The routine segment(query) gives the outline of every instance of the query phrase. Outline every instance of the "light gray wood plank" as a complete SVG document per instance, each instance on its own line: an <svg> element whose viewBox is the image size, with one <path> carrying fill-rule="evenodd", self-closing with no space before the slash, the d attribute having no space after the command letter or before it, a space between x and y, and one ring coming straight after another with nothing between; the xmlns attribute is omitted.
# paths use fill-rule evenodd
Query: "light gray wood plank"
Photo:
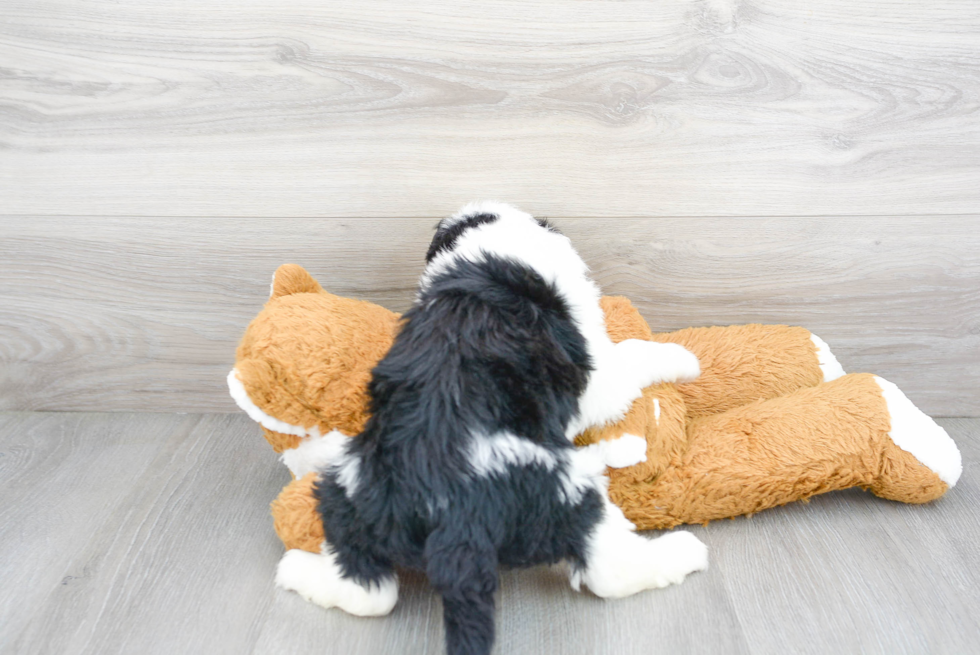
<svg viewBox="0 0 980 655"><path fill-rule="evenodd" d="M267 504L289 478L268 448L239 416L121 415L31 415L31 435L63 456L56 464L25 468L18 483L22 493L14 507L38 526L31 533L5 534L0 543L4 563L16 564L5 587L19 592L4 595L16 620L5 622L0 651L23 653L133 653L249 652L269 601L273 568L281 547L272 529ZM65 448L62 423L81 424L74 440L89 457L77 457ZM4 447L23 448L24 435L7 433ZM135 444L141 459L135 467L126 455Z"/></svg>
<svg viewBox="0 0 980 655"><path fill-rule="evenodd" d="M375 0L347 3L292 0L288 3L138 0L122 6L112 0L6 0L0 14L3 107L0 112L0 207L9 214L429 216L476 197L498 197L558 216L908 214L977 212L979 197L980 22L973 3L954 0L919 3L888 0L741 3L735 0L519 1L462 4L444 0L399 5Z"/></svg>
<svg viewBox="0 0 980 655"><path fill-rule="evenodd" d="M0 519L0 577L5 591L0 600L0 653L132 653L220 652L277 655L300 652L354 655L382 652L441 653L443 648L440 604L421 574L403 572L399 604L389 618L364 620L335 610L323 610L272 586L272 574L282 550L272 531L266 505L288 476L246 417L127 414L0 414ZM612 602L573 592L559 571L548 567L504 573L498 598L498 653L596 655L659 651L691 653L971 653L980 635L974 616L980 601L980 555L978 551L980 419L942 419L963 452L965 468L959 484L942 499L926 506L906 506L857 491L830 494L744 518L690 528L710 546L711 568L676 586Z"/></svg>
<svg viewBox="0 0 980 655"><path fill-rule="evenodd" d="M0 553L0 586L5 590L0 599L0 652L16 652L16 638L43 608L90 586L97 577L105 574L103 561L78 561L77 550L92 538L95 531L126 509L126 499L140 483L161 447L176 436L186 435L199 418L187 416L155 415L138 416L117 415L108 420L92 414L0 414Z"/></svg>
<svg viewBox="0 0 980 655"><path fill-rule="evenodd" d="M980 457L980 423L975 419L947 419L939 421L959 444L964 458L964 473L958 485L939 501L919 507L881 500L857 489L817 497L808 504L797 503L757 514L751 518L713 524L715 567L726 569L726 585L753 653L932 653L975 652L978 634L976 612L980 604L976 545L980 515L976 474Z"/></svg>
<svg viewBox="0 0 980 655"><path fill-rule="evenodd" d="M181 219L17 217L0 219L0 408L62 410L236 411L223 384L239 337L266 300L271 272L287 260L303 264L331 291L403 310L409 305L435 219ZM656 330L753 322L801 324L828 341L847 370L875 372L899 385L925 412L941 416L980 416L980 216L924 217L557 219L589 264L606 293L630 296Z"/></svg>
<svg viewBox="0 0 980 655"><path fill-rule="evenodd" d="M720 576L694 575L682 585L607 602L588 593L575 593L568 584L567 574L558 567L540 567L534 569L502 572L497 600L495 654L533 655L545 652L580 654L647 653L652 649L686 653L705 652L704 645L723 648L721 652L737 654L752 652L746 643ZM444 652L441 603L420 573L402 572L399 602L392 614L382 619L359 619L311 605L292 593L278 590L253 653L257 655L276 655L314 651L334 654L403 652L436 654ZM693 628L690 617L711 616L711 621Z"/></svg>

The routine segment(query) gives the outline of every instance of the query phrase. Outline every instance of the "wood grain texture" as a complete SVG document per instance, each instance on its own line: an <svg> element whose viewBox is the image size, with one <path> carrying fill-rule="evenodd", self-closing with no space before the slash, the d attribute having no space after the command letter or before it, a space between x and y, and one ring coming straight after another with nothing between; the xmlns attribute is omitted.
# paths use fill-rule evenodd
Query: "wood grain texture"
<svg viewBox="0 0 980 655"><path fill-rule="evenodd" d="M279 554L267 507L285 480L273 454L256 439L243 440L240 416L162 415L25 414L5 417L0 451L25 453L16 469L16 495L9 495L4 481L3 524L31 528L6 531L0 541L4 565L3 629L0 633L0 653L248 653L269 602L273 566Z"/></svg>
<svg viewBox="0 0 980 655"><path fill-rule="evenodd" d="M402 573L399 604L388 618L362 619L314 606L271 584L281 547L272 530L267 504L289 476L245 416L0 413L0 576L0 652L20 654L217 653L365 655L377 653L442 654L441 605L421 574ZM975 613L980 603L980 485L980 419L941 419L962 450L965 470L959 484L939 501L923 506L901 505L856 490L830 494L744 518L691 528L709 547L712 567L677 586L610 602L572 591L559 570L544 568L504 572L497 600L498 653L592 655L648 653L823 654L972 653L980 635Z"/></svg>
<svg viewBox="0 0 980 655"><path fill-rule="evenodd" d="M980 208L980 49L980 17L973 3L955 0L915 3L893 0L781 2L774 0L630 0L389 3L379 0L345 3L298 0L273 5L257 0L140 0L122 5L112 0L4 0L0 13L0 206L8 214L220 216L432 216L476 197L500 197L555 216L850 215L974 213Z"/></svg>
<svg viewBox="0 0 980 655"><path fill-rule="evenodd" d="M235 411L224 384L238 339L267 298L271 272L289 260L306 266L328 290L403 310L409 305L435 219L165 219L0 217L0 409L30 410ZM568 219L555 221L577 245L606 293L628 295L656 330L753 322L801 324L829 342L847 370L875 372L899 385L925 411L938 416L980 416L980 216L928 217Z"/></svg>

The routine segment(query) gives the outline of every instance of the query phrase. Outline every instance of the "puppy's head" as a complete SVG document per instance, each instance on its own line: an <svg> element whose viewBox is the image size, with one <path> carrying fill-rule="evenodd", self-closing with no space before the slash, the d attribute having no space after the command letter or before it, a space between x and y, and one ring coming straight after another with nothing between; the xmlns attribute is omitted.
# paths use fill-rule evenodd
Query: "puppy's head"
<svg viewBox="0 0 980 655"><path fill-rule="evenodd" d="M438 254L452 250L459 239L466 231L482 225L496 222L500 220L513 221L526 221L534 223L543 228L553 232L559 232L556 228L543 219L538 219L508 204L488 201L470 203L451 216L441 220L436 227L436 232L431 242L426 255L426 263L430 263Z"/></svg>

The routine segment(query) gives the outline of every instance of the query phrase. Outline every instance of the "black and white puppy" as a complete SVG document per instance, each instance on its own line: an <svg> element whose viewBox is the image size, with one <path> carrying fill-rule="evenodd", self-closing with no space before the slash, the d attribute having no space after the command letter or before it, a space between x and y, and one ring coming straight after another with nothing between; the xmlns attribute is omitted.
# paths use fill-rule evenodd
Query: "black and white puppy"
<svg viewBox="0 0 980 655"><path fill-rule="evenodd" d="M369 387L372 416L362 433L351 440L338 433L309 438L290 456L293 473L320 472L315 491L327 541L319 555L297 550L287 552L278 568L277 583L324 607L338 607L356 615L384 615L393 608L398 594L394 565L422 569L443 599L447 649L450 654L489 654L494 638L494 600L499 568L568 561L574 588L584 583L600 597L619 597L681 581L688 573L707 567L706 547L688 532L674 532L653 540L634 534L634 527L608 499L603 450L595 447L575 450L571 440L586 427L621 419L649 383L692 380L699 374L698 360L681 346L634 340L613 344L606 333L598 289L568 239L546 223L505 204L472 204L438 224L413 308L408 311L390 352L376 367ZM636 453L633 462L645 458L644 442Z"/></svg>

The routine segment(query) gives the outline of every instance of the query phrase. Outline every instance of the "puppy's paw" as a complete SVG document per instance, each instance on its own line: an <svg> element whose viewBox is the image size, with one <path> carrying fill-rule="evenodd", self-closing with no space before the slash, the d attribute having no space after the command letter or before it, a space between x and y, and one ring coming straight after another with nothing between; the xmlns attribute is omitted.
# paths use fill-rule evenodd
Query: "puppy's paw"
<svg viewBox="0 0 980 655"><path fill-rule="evenodd" d="M606 465L611 468L622 468L646 461L647 442L642 437L627 433L618 438L598 442L601 455Z"/></svg>
<svg viewBox="0 0 980 655"><path fill-rule="evenodd" d="M397 580L394 576L384 578L377 582L361 585L352 579L343 577L341 570L332 553L317 554L297 549L293 549L286 552L278 566L275 582L281 588L295 592L308 601L325 608L336 607L356 616L381 616L390 613L397 601Z"/></svg>
<svg viewBox="0 0 980 655"><path fill-rule="evenodd" d="M700 363L696 355L679 344L664 343L658 356L658 371L662 382L684 383L693 381L699 377L701 373Z"/></svg>
<svg viewBox="0 0 980 655"><path fill-rule="evenodd" d="M329 593L329 589L324 589L324 568L321 555L297 549L289 549L278 564L275 582L277 586L283 589L296 592L306 600L327 608L337 606Z"/></svg>
<svg viewBox="0 0 980 655"><path fill-rule="evenodd" d="M650 539L631 531L619 521L608 519L598 527L590 542L591 554L585 570L576 572L572 580L573 586L583 581L598 597L615 598L628 596L647 589L661 588L682 582L689 573L708 568L707 547L691 533L682 531L669 533L656 539Z"/></svg>
<svg viewBox="0 0 980 655"><path fill-rule="evenodd" d="M617 344L617 357L622 367L630 372L637 384L642 387L660 383L680 383L694 381L700 374L700 365L697 357L687 349L677 344L630 339Z"/></svg>
<svg viewBox="0 0 980 655"><path fill-rule="evenodd" d="M679 531L666 534L652 541L658 550L657 565L659 569L658 574L663 584L657 586L665 586L682 582L688 574L697 571L702 571L708 569L708 551L707 546L691 533L686 531Z"/></svg>

